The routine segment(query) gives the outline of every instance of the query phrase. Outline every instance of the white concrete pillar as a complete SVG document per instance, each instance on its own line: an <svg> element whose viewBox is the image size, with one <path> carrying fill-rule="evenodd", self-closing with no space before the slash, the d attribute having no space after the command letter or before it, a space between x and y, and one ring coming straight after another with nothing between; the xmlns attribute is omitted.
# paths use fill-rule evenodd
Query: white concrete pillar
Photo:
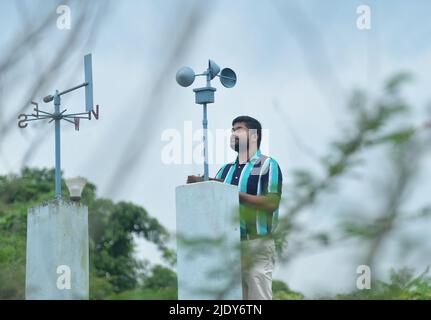
<svg viewBox="0 0 431 320"><path fill-rule="evenodd" d="M89 299L89 251L88 228L88 208L79 203L61 200L51 200L28 210L27 226L26 299L56 299L60 300L75 299Z"/></svg>
<svg viewBox="0 0 431 320"><path fill-rule="evenodd" d="M208 299L242 299L240 240L238 187L213 181L209 181L179 186L176 189L177 266L178 282L178 299L183 300ZM221 239L221 243L210 245L206 239L210 242ZM190 244L180 239L193 240L194 244Z"/></svg>

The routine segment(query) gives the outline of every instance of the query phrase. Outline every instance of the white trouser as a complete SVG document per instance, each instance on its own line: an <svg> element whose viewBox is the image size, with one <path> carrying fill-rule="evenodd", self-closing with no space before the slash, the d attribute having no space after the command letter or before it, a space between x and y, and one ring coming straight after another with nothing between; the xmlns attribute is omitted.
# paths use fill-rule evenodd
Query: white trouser
<svg viewBox="0 0 431 320"><path fill-rule="evenodd" d="M241 241L242 278L243 294L243 300L272 300L272 275L274 267L276 253L275 252L275 244L273 239L256 239L252 240L245 240Z"/></svg>

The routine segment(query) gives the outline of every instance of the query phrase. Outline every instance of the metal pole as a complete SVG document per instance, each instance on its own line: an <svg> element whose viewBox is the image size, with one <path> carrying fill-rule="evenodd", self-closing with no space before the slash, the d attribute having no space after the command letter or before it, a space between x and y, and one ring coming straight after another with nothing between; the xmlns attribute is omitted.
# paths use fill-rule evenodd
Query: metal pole
<svg viewBox="0 0 431 320"><path fill-rule="evenodd" d="M63 91L64 92L59 93L60 96L64 94L68 93L80 88L89 85L87 84L89 83L85 82L81 84L71 88Z"/></svg>
<svg viewBox="0 0 431 320"><path fill-rule="evenodd" d="M60 150L60 118L56 118L55 121L55 195L56 199L61 199L61 173ZM54 115L57 116L60 114L60 96L58 90L55 93L54 98L54 102L55 110Z"/></svg>
<svg viewBox="0 0 431 320"><path fill-rule="evenodd" d="M203 103L203 120L202 122L203 126L204 158L204 181L209 181L208 157L208 129L207 108L207 103ZM206 77L207 77L206 81L206 85L207 87L211 87L210 79L210 70L208 69L206 73Z"/></svg>
<svg viewBox="0 0 431 320"><path fill-rule="evenodd" d="M207 131L208 127L207 112L207 103L203 104L203 122L202 120L203 126L203 130L204 150L204 181L208 181L209 179L208 160L208 138Z"/></svg>

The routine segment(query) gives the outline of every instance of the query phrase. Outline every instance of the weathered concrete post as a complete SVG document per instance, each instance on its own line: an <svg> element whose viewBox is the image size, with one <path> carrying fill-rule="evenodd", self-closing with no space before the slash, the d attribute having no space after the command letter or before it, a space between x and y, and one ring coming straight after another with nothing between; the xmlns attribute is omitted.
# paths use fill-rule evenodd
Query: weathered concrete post
<svg viewBox="0 0 431 320"><path fill-rule="evenodd" d="M28 210L27 227L27 250L26 273L26 299L56 299L60 300L73 299L89 299L89 251L88 228L88 207L76 202L57 199L45 202Z"/></svg>
<svg viewBox="0 0 431 320"><path fill-rule="evenodd" d="M238 190L236 186L213 181L208 181L178 186L176 190L177 265L178 283L178 298L182 300L209 299L242 299L241 262L240 247L239 208Z"/></svg>

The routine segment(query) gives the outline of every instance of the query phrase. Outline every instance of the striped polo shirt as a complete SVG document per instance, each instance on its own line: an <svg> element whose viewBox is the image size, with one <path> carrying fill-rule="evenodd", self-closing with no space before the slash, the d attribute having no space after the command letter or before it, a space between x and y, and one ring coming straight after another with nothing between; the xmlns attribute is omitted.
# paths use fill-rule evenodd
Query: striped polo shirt
<svg viewBox="0 0 431 320"><path fill-rule="evenodd" d="M215 178L221 179L226 183L238 186L239 191L254 195L264 195L270 193L274 193L281 196L282 190L282 174L278 163L273 158L263 155L259 149L245 164L239 164L238 156L235 162L226 164L219 170ZM267 235L275 231L278 219L278 208L273 212L269 212L250 207L244 204L240 203L240 221L241 237L246 238L248 237L253 238Z"/></svg>

